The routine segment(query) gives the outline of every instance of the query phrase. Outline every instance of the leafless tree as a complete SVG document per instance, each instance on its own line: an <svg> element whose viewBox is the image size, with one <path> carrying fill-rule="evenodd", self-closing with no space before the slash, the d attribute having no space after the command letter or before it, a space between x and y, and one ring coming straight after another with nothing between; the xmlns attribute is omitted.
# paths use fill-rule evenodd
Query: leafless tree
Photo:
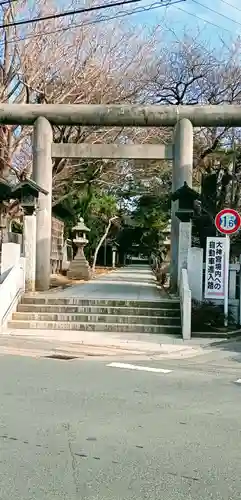
<svg viewBox="0 0 241 500"><path fill-rule="evenodd" d="M154 63L148 79L148 101L153 103L175 105L241 103L241 66L240 62L241 46L240 39L228 46L221 40L219 51L213 49L208 42L204 42L198 34L192 38L184 34L183 38L178 41L177 37L172 44L164 45L158 59ZM220 146L230 143L231 129L217 128L207 128L203 129L195 129L194 156L194 167L204 168L212 166L216 159L213 153L220 149ZM236 130L236 135L240 137L240 130Z"/></svg>
<svg viewBox="0 0 241 500"><path fill-rule="evenodd" d="M143 77L152 61L154 49L156 44L154 31L147 39L140 30L135 30L125 21L115 20L97 24L96 14L88 13L84 15L42 21L37 23L20 26L4 27L1 31L3 45L0 57L0 102L27 103L116 103L141 102L145 83ZM1 175L6 175L10 168L18 176L22 171L31 172L31 128L12 126L0 128L0 163ZM64 196L66 192L66 182L78 178L88 170L88 181L102 173L103 167L99 162L79 162L75 166L72 161L61 159L55 161L53 166L54 182L54 197ZM112 142L117 140L122 130L85 127L54 127L54 138L55 142ZM33 18L56 13L63 9L58 3L50 0L37 0L31 7L25 0L2 6L1 20L6 24L20 18ZM78 0L73 0L65 9L79 7ZM95 0L89 0L88 5L93 5Z"/></svg>
<svg viewBox="0 0 241 500"><path fill-rule="evenodd" d="M219 53L197 35L191 38L186 35L172 43L163 41L161 28L156 26L149 35L129 25L126 19L97 23L94 13L51 20L20 26L7 27L1 30L2 48L0 55L0 102L31 103L123 103L200 104L241 103L241 68L240 61L241 43L239 39L228 47L221 40ZM53 167L54 183L54 200L64 198L72 190L76 190L76 179L84 184L96 182L103 187L124 185L131 179L138 182L144 180L147 185L160 185L160 178L168 180L170 165L164 162L151 162L73 161L62 159L54 161ZM54 127L54 138L56 142L154 142L169 142L171 138L171 129L109 129L85 127ZM0 172L4 176L12 169L18 175L31 171L31 127L1 126L0 131ZM215 154L221 145L227 144L231 137L231 130L219 129L196 129L195 134L195 173L198 182L199 172L216 162ZM42 16L63 10L56 0L37 0L31 5L25 0L2 6L2 21L6 23L18 18ZM73 0L65 9L78 7L78 0ZM89 5L94 4L95 0L89 0ZM237 130L237 139L241 131Z"/></svg>

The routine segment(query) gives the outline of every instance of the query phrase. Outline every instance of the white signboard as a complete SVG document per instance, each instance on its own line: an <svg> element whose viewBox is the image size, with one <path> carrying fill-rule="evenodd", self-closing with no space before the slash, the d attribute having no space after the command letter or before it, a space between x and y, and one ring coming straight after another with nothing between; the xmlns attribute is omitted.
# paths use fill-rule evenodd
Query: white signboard
<svg viewBox="0 0 241 500"><path fill-rule="evenodd" d="M207 237L206 257L205 280L205 299L224 299L225 295L227 291L226 289L228 285L227 280L227 274L228 270L226 268L229 264L229 249L228 242L226 238L213 237Z"/></svg>

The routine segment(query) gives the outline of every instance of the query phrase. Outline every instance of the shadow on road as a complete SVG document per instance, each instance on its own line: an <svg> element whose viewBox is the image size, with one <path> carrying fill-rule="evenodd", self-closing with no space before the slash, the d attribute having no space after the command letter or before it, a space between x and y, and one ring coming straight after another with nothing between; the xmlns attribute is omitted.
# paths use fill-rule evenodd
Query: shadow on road
<svg viewBox="0 0 241 500"><path fill-rule="evenodd" d="M214 342L209 345L209 347L216 347L220 351L224 351L228 353L230 353L230 355L229 359L238 363L241 363L241 339L237 339L239 340L230 340Z"/></svg>

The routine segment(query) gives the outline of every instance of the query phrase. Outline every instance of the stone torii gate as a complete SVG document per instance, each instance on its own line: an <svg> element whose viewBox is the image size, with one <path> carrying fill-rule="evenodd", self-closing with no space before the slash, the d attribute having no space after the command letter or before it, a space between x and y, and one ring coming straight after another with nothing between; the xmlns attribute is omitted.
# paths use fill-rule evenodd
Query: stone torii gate
<svg viewBox="0 0 241 500"><path fill-rule="evenodd" d="M186 181L191 188L192 184L193 140L193 127L210 126L214 127L223 126L241 126L241 105L195 106L150 106L114 105L68 105L62 104L56 105L0 104L0 123L8 125L33 125L33 178L37 184L47 191L48 195L39 194L39 208L37 214L36 269L36 290L49 290L50 280L51 224L52 204L52 158L60 158L64 157L77 158L144 159L148 160L159 159L173 160L173 177L172 188L174 192ZM174 127L174 137L173 146L155 145L147 144L143 145L89 144L53 144L52 125L63 125L116 127ZM178 254L179 224L175 214L175 205L173 202L172 216L171 255L171 269L173 284L177 285L178 267ZM185 236L190 242L190 225Z"/></svg>

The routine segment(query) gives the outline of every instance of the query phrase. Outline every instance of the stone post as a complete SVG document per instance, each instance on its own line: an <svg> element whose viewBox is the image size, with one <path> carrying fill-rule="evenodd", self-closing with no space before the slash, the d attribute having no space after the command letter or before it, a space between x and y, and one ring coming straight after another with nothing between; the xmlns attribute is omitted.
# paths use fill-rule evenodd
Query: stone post
<svg viewBox="0 0 241 500"><path fill-rule="evenodd" d="M174 152L173 169L172 192L174 192L181 187L184 183L185 180L190 188L192 185L193 154L193 126L189 119L182 119L178 121L174 130ZM178 258L179 252L178 248L179 234L179 222L175 214L178 208L178 202L172 202L171 227L171 264L170 268L171 274L171 286L174 292L177 290L178 282ZM185 233L186 234L191 232L191 223L182 223L187 224L187 228L184 230L184 226L182 226ZM187 240L190 241L190 233Z"/></svg>
<svg viewBox="0 0 241 500"><path fill-rule="evenodd" d="M191 290L192 298L200 302L202 301L203 297L203 248L193 247L188 249L188 259L187 266L188 274L189 286Z"/></svg>
<svg viewBox="0 0 241 500"><path fill-rule="evenodd" d="M114 269L116 266L116 253L117 251L115 247L113 248L112 249L112 268Z"/></svg>
<svg viewBox="0 0 241 500"><path fill-rule="evenodd" d="M178 284L179 286L181 276L181 272L182 268L186 268L187 270L188 250L191 246L191 229L192 223L190 222L179 222L179 235L178 256Z"/></svg>
<svg viewBox="0 0 241 500"><path fill-rule="evenodd" d="M24 215L24 228L23 232L24 244L25 268L26 269L25 274L25 287L26 291L35 291L36 267L36 215L35 214L31 215Z"/></svg>
<svg viewBox="0 0 241 500"><path fill-rule="evenodd" d="M47 195L39 193L38 206L36 217L36 289L44 291L49 289L51 269L50 263L51 247L51 228L52 206L52 159L51 155L52 137L52 128L49 122L43 117L39 117L35 122L34 126L33 145L33 178L36 183L47 191Z"/></svg>

